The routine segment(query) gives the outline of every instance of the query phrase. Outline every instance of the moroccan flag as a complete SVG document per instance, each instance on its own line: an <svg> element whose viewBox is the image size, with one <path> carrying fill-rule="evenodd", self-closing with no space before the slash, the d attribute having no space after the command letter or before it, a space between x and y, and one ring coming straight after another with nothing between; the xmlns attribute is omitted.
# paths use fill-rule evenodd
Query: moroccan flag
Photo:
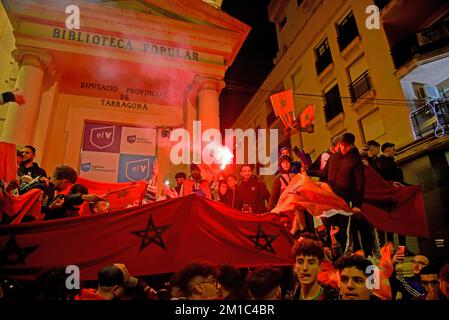
<svg viewBox="0 0 449 320"><path fill-rule="evenodd" d="M292 120L290 113L294 114L294 107L293 90L288 90L269 96L276 116L280 117L285 127L288 128L291 126Z"/></svg>
<svg viewBox="0 0 449 320"><path fill-rule="evenodd" d="M4 142L0 142L0 180L8 182L15 180L17 176L17 166L16 145Z"/></svg>
<svg viewBox="0 0 449 320"><path fill-rule="evenodd" d="M389 279L393 272L394 268L391 258L390 246L386 245L380 250L381 258L379 265L379 272L380 284L379 289L375 289L374 292L377 296L384 300L392 300L392 293L390 284Z"/></svg>
<svg viewBox="0 0 449 320"><path fill-rule="evenodd" d="M419 186L394 187L387 182L371 167L365 167L365 187L361 214L374 226L383 231L418 237L429 237L429 232L422 191ZM314 216L329 217L336 214L351 215L352 211L344 200L335 195L327 184L314 181L302 174L297 174L292 180L289 185L280 196L277 206L271 211L277 213L298 210L305 210Z"/></svg>
<svg viewBox="0 0 449 320"><path fill-rule="evenodd" d="M300 117L301 128L306 128L306 127L311 125L314 123L315 111L315 105L309 105L301 112Z"/></svg>
<svg viewBox="0 0 449 320"><path fill-rule="evenodd" d="M7 216L6 220L13 224L19 224L26 215L31 216L36 220L42 220L43 216L41 213L41 203L43 192L38 189L33 189L28 192L24 194L19 196L7 197L0 196L0 213Z"/></svg>
<svg viewBox="0 0 449 320"><path fill-rule="evenodd" d="M144 196L147 185L147 182L143 181L122 183L109 183L96 181L78 177L77 183L83 184L87 187L90 194L94 194L100 196L108 201L110 206L110 210L117 210L121 209L141 203Z"/></svg>
<svg viewBox="0 0 449 320"><path fill-rule="evenodd" d="M386 232L392 232L404 235L429 238L429 232L427 218L422 191L420 186L411 186L395 187L383 179L375 170L370 167L365 167L365 186L364 197L362 207L362 215L373 225L379 229Z"/></svg>
<svg viewBox="0 0 449 320"><path fill-rule="evenodd" d="M106 265L117 262L124 263L132 275L139 276L176 272L187 262L197 259L205 259L215 263L230 263L242 268L264 265L283 266L291 266L293 262L291 251L293 240L286 229L280 226L278 215L269 213L260 215L246 214L221 203L192 194L188 196L104 214L79 217L17 225L0 225L0 277L8 277L20 279L32 279L41 272L57 266L77 265L80 269L81 280L92 280L97 278L98 271Z"/></svg>
<svg viewBox="0 0 449 320"><path fill-rule="evenodd" d="M291 181L288 187L284 190L279 199L276 207L271 211L275 213L286 212L297 210L305 210L314 216L329 217L338 214L351 215L352 211L345 201L333 193L328 184L313 181L308 176L301 174L297 174Z"/></svg>

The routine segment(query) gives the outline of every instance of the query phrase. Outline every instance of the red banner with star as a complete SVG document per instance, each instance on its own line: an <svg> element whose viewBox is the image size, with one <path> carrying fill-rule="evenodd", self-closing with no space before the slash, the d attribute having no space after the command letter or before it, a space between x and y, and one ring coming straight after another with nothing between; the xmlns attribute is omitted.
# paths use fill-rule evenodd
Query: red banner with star
<svg viewBox="0 0 449 320"><path fill-rule="evenodd" d="M87 187L90 194L94 194L100 196L109 202L110 211L126 208L130 206L133 206L137 203L141 202L144 196L147 185L146 181L117 183L110 183L91 180L80 177L78 177L77 182Z"/></svg>
<svg viewBox="0 0 449 320"><path fill-rule="evenodd" d="M280 117L285 127L288 128L291 126L292 121L292 117L294 113L294 105L293 90L288 90L269 96L276 116Z"/></svg>
<svg viewBox="0 0 449 320"><path fill-rule="evenodd" d="M0 277L10 277L20 279L32 279L42 272L58 266L76 265L80 268L82 280L96 279L98 272L103 266L113 263L124 263L135 276L159 274L178 271L184 264L194 259L206 259L216 263L231 263L239 267L252 267L262 265L287 266L292 264L291 252L292 240L287 230L280 226L278 215L271 213L260 215L245 214L221 203L194 194L184 197L133 208L126 209L106 214L30 223L0 226Z"/></svg>

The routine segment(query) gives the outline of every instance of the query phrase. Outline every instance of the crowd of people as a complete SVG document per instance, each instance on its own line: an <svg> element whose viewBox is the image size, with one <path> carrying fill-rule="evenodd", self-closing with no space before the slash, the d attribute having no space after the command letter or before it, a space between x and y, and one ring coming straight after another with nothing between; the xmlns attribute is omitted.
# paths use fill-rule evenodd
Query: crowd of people
<svg viewBox="0 0 449 320"><path fill-rule="evenodd" d="M21 287L20 283L5 279L0 285L0 300L27 298L41 300L132 300L136 299L167 300L347 300L385 300L385 296L379 295L375 285L370 286L372 273L368 272L372 262L359 253L345 255L336 247L324 247L323 242L318 240L312 235L303 235L294 245L292 251L294 259L291 267L260 266L255 268L240 268L224 263L219 265L206 261L195 260L185 264L177 273L167 275L171 279L156 289L149 285L149 281L143 277L133 277L124 264L116 263L104 267L99 271L97 280L83 283L83 287L76 290L69 290L66 285L64 269L55 269L41 275L34 284L33 289ZM393 300L449 300L449 262L438 270L425 256L415 255L412 262L413 275L409 277L399 276L394 271L388 280ZM321 276L325 269L329 270L329 262L333 269L336 278L332 281L327 281ZM404 258L403 253L396 252L392 257L395 264L399 264Z"/></svg>
<svg viewBox="0 0 449 320"><path fill-rule="evenodd" d="M97 288L84 289L74 298L82 300L97 299L117 299L141 296L152 299L253 299L257 300L280 299L309 300L366 300L378 298L373 290L366 287L367 271L377 253L376 238L380 240L380 247L389 246L393 264L402 264L407 257L413 256L413 277L397 276L395 269L389 280L393 299L422 299L435 300L448 298L448 286L449 268L447 264L439 270L426 256L412 254L406 246L405 235L398 235L399 245L395 247L393 234L374 228L361 214L365 181L364 169L369 166L394 187L407 186L402 171L394 159L396 151L393 143L380 144L375 141L368 141L361 151L355 147L355 136L349 132L333 139L330 148L321 154L313 161L304 153L297 155L300 161L294 161L291 148L281 148L279 155L279 168L270 192L263 180L254 175L252 166L243 164L240 168L240 183L234 173L216 181L210 181L203 178L201 165L190 164L190 177L184 172L175 173L176 186L172 188L165 184L159 193L157 181L159 164L155 161L144 199L138 205L194 194L218 201L246 214L261 214L272 210L276 207L283 192L297 174L308 175L328 184L334 193L345 201L352 209L352 217L338 214L328 218L322 218L318 225L311 215L306 214L305 224L293 219L281 212L279 216L280 225L288 230L296 241L293 250L295 258L294 271L269 267L242 270L230 265L216 265L206 262L192 262L176 273L166 287L157 291L148 286L143 279L132 278L123 264L108 265L99 272ZM35 162L36 150L32 145L26 145L17 152L17 180L7 183L0 181L1 197L14 197L38 189L43 191L41 211L45 221L78 216L81 204L88 203L90 215L110 212L107 200L100 195L91 194L86 186L77 183L78 176L74 169L65 165L57 166L50 175ZM332 284L319 282L318 276L322 271L323 260L330 264L338 273L338 280ZM2 94L2 103L22 99L9 95ZM2 223L9 223L13 217L2 215ZM35 217L26 215L21 222L33 221ZM57 276L57 272L45 277Z"/></svg>

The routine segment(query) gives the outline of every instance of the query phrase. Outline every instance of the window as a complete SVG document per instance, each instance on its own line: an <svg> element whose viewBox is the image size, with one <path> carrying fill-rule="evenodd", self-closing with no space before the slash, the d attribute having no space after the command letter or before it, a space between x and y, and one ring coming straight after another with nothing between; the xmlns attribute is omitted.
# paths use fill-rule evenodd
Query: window
<svg viewBox="0 0 449 320"><path fill-rule="evenodd" d="M331 53L327 37L315 50L316 60L316 66L317 74L321 74L321 72L323 72L325 68L333 62Z"/></svg>
<svg viewBox="0 0 449 320"><path fill-rule="evenodd" d="M348 75L350 83L349 88L351 95L351 101L354 102L360 98L364 94L372 89L372 85L371 80L369 75L367 62L365 56L363 55L352 64L347 70Z"/></svg>
<svg viewBox="0 0 449 320"><path fill-rule="evenodd" d="M338 24L338 28L337 26L339 36L338 37L338 42L340 47L340 51L343 51L359 34L355 18L352 11Z"/></svg>
<svg viewBox="0 0 449 320"><path fill-rule="evenodd" d="M325 93L326 106L324 107L325 113L326 122L330 121L340 114L344 112L338 85L335 85L335 86Z"/></svg>
<svg viewBox="0 0 449 320"><path fill-rule="evenodd" d="M360 98L364 94L372 89L372 86L368 70L367 71L360 76L360 77L353 81L349 87L351 95L351 101L354 102Z"/></svg>

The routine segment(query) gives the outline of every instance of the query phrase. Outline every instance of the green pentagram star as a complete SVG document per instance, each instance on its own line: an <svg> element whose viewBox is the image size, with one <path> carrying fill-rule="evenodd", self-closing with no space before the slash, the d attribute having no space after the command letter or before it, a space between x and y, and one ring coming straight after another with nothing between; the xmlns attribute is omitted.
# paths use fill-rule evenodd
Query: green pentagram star
<svg viewBox="0 0 449 320"><path fill-rule="evenodd" d="M261 224L259 222L258 226L258 230L256 235L254 236L246 236L255 244L255 248L259 251L266 251L274 254L275 252L274 247L273 249L272 244L279 235L279 234L274 235L270 235L266 234L262 228ZM259 242L262 238L264 242L264 243Z"/></svg>
<svg viewBox="0 0 449 320"><path fill-rule="evenodd" d="M155 226L152 216L150 216L147 225L145 229L136 231L131 231L132 234L138 237L143 238L140 245L139 252L146 248L149 244L153 243L165 250L166 250L166 247L162 237L162 234L171 226L169 225ZM154 235L150 237L149 233L153 233Z"/></svg>

